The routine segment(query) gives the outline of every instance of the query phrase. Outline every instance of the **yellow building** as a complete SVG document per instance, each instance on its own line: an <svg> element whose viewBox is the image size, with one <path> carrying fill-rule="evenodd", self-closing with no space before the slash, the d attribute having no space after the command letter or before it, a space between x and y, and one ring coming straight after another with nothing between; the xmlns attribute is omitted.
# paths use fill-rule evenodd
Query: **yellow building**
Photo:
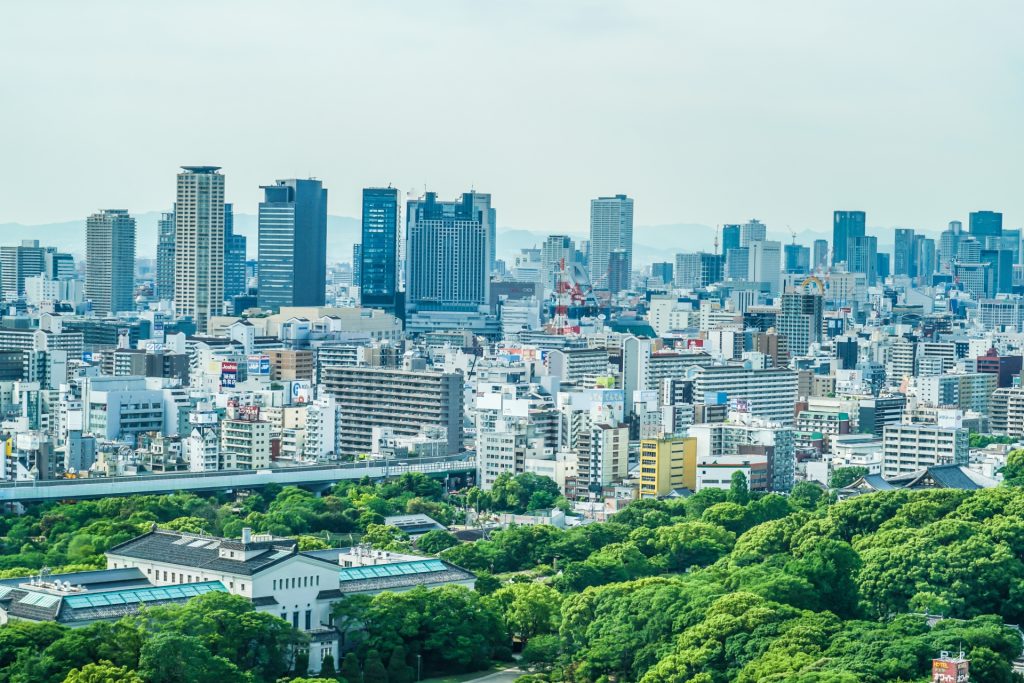
<svg viewBox="0 0 1024 683"><path fill-rule="evenodd" d="M641 441L639 454L640 474L639 498L656 498L666 496L674 489L687 488L695 492L696 485L697 443L695 438L681 438L647 439Z"/></svg>

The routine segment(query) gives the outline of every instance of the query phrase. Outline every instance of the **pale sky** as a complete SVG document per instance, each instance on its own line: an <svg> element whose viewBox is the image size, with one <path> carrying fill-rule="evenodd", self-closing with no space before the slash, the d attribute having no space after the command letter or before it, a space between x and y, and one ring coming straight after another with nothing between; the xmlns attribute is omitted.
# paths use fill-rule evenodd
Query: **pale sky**
<svg viewBox="0 0 1024 683"><path fill-rule="evenodd" d="M173 0L5 2L0 22L0 222L42 223L81 218L97 209L166 210L173 200L175 170L182 164L221 164L227 177L227 195L240 212L255 213L261 185L278 178L317 176L329 187L331 214L358 216L361 187L391 183L404 190L431 188L447 198L469 188L491 192L501 227L583 232L592 196L625 192L635 197L637 225L691 222L713 225L759 217L773 229L830 230L832 209L866 209L869 225L937 229L980 208L1004 211L1007 228L1024 224L1024 2L947 0L586 2L569 0L364 1Z"/></svg>

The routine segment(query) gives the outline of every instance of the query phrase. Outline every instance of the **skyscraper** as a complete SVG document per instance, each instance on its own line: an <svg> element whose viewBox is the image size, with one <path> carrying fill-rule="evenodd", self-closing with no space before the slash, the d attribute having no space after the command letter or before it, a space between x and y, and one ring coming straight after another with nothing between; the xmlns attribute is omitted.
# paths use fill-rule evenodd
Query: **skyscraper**
<svg viewBox="0 0 1024 683"><path fill-rule="evenodd" d="M400 206L399 191L395 188L364 188L362 194L362 223L359 274L359 279L354 281L360 286L360 302L363 307L381 308L390 313L404 317L400 288L400 234Z"/></svg>
<svg viewBox="0 0 1024 683"><path fill-rule="evenodd" d="M175 210L175 265L174 292L175 314L179 317L189 316L194 320L198 332L207 332L209 318L222 313L224 297L224 177L217 166L184 166L177 176L177 194Z"/></svg>
<svg viewBox="0 0 1024 683"><path fill-rule="evenodd" d="M952 273L952 263L957 257L958 248L960 240L965 236L962 229L962 223L959 221L951 221L947 229L941 234L938 252L939 270L944 273Z"/></svg>
<svg viewBox="0 0 1024 683"><path fill-rule="evenodd" d="M782 244L777 241L753 241L749 246L748 279L752 282L769 283L769 295L775 296L779 294L781 286L782 258Z"/></svg>
<svg viewBox="0 0 1024 683"><path fill-rule="evenodd" d="M352 249L352 260L351 281L353 285L358 287L362 281L362 243L354 243Z"/></svg>
<svg viewBox="0 0 1024 683"><path fill-rule="evenodd" d="M848 241L846 263L848 272L865 274L867 286L872 286L876 284L877 276L877 237L861 235L856 237L851 237Z"/></svg>
<svg viewBox="0 0 1024 683"><path fill-rule="evenodd" d="M969 213L969 233L984 244L984 238L990 236L1000 236L1002 233L1002 213L990 211L978 211Z"/></svg>
<svg viewBox="0 0 1024 683"><path fill-rule="evenodd" d="M897 276L903 275L910 277L916 277L916 246L914 230L906 228L895 229L893 274Z"/></svg>
<svg viewBox="0 0 1024 683"><path fill-rule="evenodd" d="M225 299L230 300L235 296L246 293L246 255L247 241L245 236L234 232L233 209L233 204L225 203L225 247L224 265L225 269L224 278Z"/></svg>
<svg viewBox="0 0 1024 683"><path fill-rule="evenodd" d="M807 355L810 344L821 342L822 318L822 295L799 292L786 292L781 295L781 309L777 324L779 334L786 338L789 351L796 356Z"/></svg>
<svg viewBox="0 0 1024 683"><path fill-rule="evenodd" d="M915 252L916 274L918 285L931 285L933 276L936 269L936 257L935 240L921 235L915 235Z"/></svg>
<svg viewBox="0 0 1024 683"><path fill-rule="evenodd" d="M816 239L813 244L812 268L816 271L821 271L826 270L829 264L828 257L828 241L824 239Z"/></svg>
<svg viewBox="0 0 1024 683"><path fill-rule="evenodd" d="M574 261L576 249L573 240L567 235L550 235L543 244L541 250L541 285L543 289L541 296L556 291L558 278L561 272L562 264L571 272Z"/></svg>
<svg viewBox="0 0 1024 683"><path fill-rule="evenodd" d="M276 181L274 185L262 186L264 197L258 208L258 304L261 308L276 309L289 306L323 306L325 301L326 279L327 211L327 191L318 179L288 179Z"/></svg>
<svg viewBox="0 0 1024 683"><path fill-rule="evenodd" d="M471 192L452 202L439 201L435 192L428 192L421 198L407 202L407 233L408 246L407 309L421 311L476 311L489 303L488 238L490 215L490 195ZM364 255L364 267L368 261Z"/></svg>
<svg viewBox="0 0 1024 683"><path fill-rule="evenodd" d="M156 298L160 300L171 300L174 296L175 242L175 219L174 212L162 213L158 221L157 266L155 293Z"/></svg>
<svg viewBox="0 0 1024 683"><path fill-rule="evenodd" d="M721 254L727 254L730 249L736 249L740 247L741 233L741 226L737 224L727 224L722 227Z"/></svg>
<svg viewBox="0 0 1024 683"><path fill-rule="evenodd" d="M740 247L748 247L753 241L762 241L766 239L766 226L757 219L752 219L740 227Z"/></svg>
<svg viewBox="0 0 1024 683"><path fill-rule="evenodd" d="M625 252L625 263L621 266L631 271L632 267L633 241L633 200L623 193L614 196L602 197L591 200L589 269L593 286L597 289L610 289L608 276L611 251L622 248Z"/></svg>
<svg viewBox="0 0 1024 683"><path fill-rule="evenodd" d="M19 246L7 245L0 247L0 279L2 283L3 297L10 299L17 298L25 293L25 278L41 274L44 270L44 256L45 250L39 246L39 240L23 240Z"/></svg>
<svg viewBox="0 0 1024 683"><path fill-rule="evenodd" d="M834 211L833 237L832 246L833 247L832 264L847 261L847 254L848 242L852 238L865 236L866 227L866 214L862 211Z"/></svg>
<svg viewBox="0 0 1024 683"><path fill-rule="evenodd" d="M784 245L784 268L787 273L796 274L805 274L809 272L810 268L810 250L806 247L795 243Z"/></svg>
<svg viewBox="0 0 1024 683"><path fill-rule="evenodd" d="M134 310L133 294L136 247L136 222L126 210L109 209L93 214L87 219L86 232L86 244L87 252L85 294L97 314L105 315Z"/></svg>
<svg viewBox="0 0 1024 683"><path fill-rule="evenodd" d="M607 290L613 294L629 289L631 284L630 257L629 253L625 249L617 248L611 251L609 255L608 282Z"/></svg>

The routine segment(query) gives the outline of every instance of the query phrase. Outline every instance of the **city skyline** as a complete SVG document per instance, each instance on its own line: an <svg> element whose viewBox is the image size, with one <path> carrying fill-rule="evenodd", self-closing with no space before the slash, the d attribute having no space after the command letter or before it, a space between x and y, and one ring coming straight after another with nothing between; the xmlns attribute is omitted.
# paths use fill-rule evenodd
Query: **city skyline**
<svg viewBox="0 0 1024 683"><path fill-rule="evenodd" d="M25 66L10 76L18 98L0 114L0 127L20 131L4 148L9 162L0 183L0 223L40 224L85 216L104 206L125 207L132 213L168 210L167 170L188 163L216 163L231 175L226 194L239 213L255 214L259 187L269 177L318 177L331 187L335 214L358 217L362 187L392 184L404 192L429 186L447 199L472 186L501 196L503 227L554 233L585 231L589 198L621 192L637 199L637 226L689 222L711 225L755 215L769 225L826 233L835 207L861 207L877 217L877 224L937 231L969 209L988 207L1003 211L1012 226L1024 219L1024 202L1015 191L1013 161L1023 149L1015 124L1024 106L1010 66L1022 59L1007 16L1021 13L1018 5L997 2L980 9L945 5L860 3L856 9L802 2L779 10L742 2L715 7L519 4L517 9L455 3L428 10L389 3L316 5L324 20L309 23L305 8L283 16L260 4L245 13L227 1L214 10L217 17L245 15L239 25L215 21L185 33L181 24L190 13L155 9L118 12L116 22L103 21L117 5L65 6L58 15L40 15L40 8L21 7L0 30L1 44ZM260 133L284 114L279 103L252 105L260 80L284 70L311 103L293 137L268 140ZM194 112L163 106L169 86L207 50L180 49L187 33L189 47L222 49L226 59L190 72L195 91L208 99L201 128ZM433 82L459 70L479 89L467 106L450 105ZM417 142L424 132L474 140L439 163L433 151ZM420 35L442 36L485 55L468 63L463 49L425 49ZM106 94L118 82L131 82L136 106L124 108ZM375 96L372 107L351 107L354 92ZM276 30L300 22L315 35L296 42L303 32ZM57 105L69 91L82 104L72 110ZM565 160L561 167L535 163L545 156ZM77 158L89 158L90 173L82 174ZM30 141L48 139L45 156ZM519 32L535 47L524 55ZM26 29L46 21L45 35ZM48 184L28 182L45 172ZM311 68L292 70L296 58ZM118 40L101 39L115 29Z"/></svg>

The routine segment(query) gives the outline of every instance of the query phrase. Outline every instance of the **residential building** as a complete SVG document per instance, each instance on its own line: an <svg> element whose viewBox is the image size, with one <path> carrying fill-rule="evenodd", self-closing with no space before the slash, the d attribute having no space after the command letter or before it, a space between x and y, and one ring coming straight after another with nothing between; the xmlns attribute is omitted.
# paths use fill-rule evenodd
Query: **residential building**
<svg viewBox="0 0 1024 683"><path fill-rule="evenodd" d="M86 246L87 252L85 294L96 314L105 315L134 310L134 281L136 246L136 221L126 210L108 209L91 215L86 222Z"/></svg>
<svg viewBox="0 0 1024 683"><path fill-rule="evenodd" d="M620 269L628 273L632 272L633 238L633 213L634 201L625 194L612 195L591 200L590 233L590 253L589 266L591 281L595 289L609 289L609 277L612 252L618 248L625 252Z"/></svg>
<svg viewBox="0 0 1024 683"><path fill-rule="evenodd" d="M697 490L696 477L697 460L696 438L666 438L664 439L645 439L640 442L639 457L639 498L663 498L680 489Z"/></svg>
<svg viewBox="0 0 1024 683"><path fill-rule="evenodd" d="M177 176L177 197L175 207L175 246L174 301L176 316L192 318L198 332L206 332L209 318L222 313L224 297L224 177L216 166L185 166Z"/></svg>

